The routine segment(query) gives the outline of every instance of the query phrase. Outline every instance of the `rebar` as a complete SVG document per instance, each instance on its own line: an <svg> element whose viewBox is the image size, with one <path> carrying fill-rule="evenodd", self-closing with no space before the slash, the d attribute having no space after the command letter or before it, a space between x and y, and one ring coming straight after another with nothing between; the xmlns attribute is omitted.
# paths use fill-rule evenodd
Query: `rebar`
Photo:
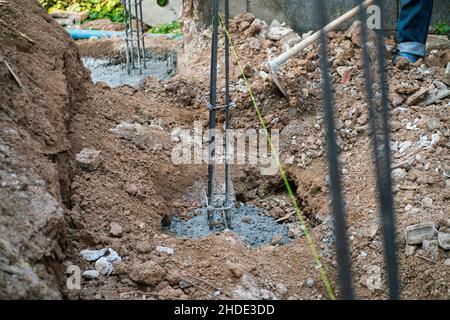
<svg viewBox="0 0 450 320"><path fill-rule="evenodd" d="M226 228L231 228L231 214L233 206L231 170L230 140L228 135L230 128L230 110L233 106L230 95L230 43L225 33L225 91L224 101L225 105L218 105L217 84L217 77L219 26L219 11L220 9L219 0L213 0L213 7L212 35L211 54L211 67L210 82L209 103L207 103L209 110L209 131L208 184L206 204L207 216L210 229L214 229L214 216L215 212L222 212L224 223ZM216 157L216 140L217 110L225 110L225 133L222 141L225 152L224 158L225 162L225 188L224 203L216 203L215 199L219 198L215 186L216 164L220 157ZM228 30L229 20L229 0L225 0L225 32Z"/></svg>
<svg viewBox="0 0 450 320"><path fill-rule="evenodd" d="M128 74L136 68L136 59L138 65L140 74L142 74L142 70L146 68L145 36L143 19L142 0L121 0L124 8L124 21L125 37L126 63Z"/></svg>

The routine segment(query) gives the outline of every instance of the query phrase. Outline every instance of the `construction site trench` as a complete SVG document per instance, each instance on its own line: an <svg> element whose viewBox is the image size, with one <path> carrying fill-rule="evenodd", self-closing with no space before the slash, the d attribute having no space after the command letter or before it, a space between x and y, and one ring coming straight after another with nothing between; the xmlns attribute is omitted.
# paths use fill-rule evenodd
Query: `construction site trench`
<svg viewBox="0 0 450 320"><path fill-rule="evenodd" d="M260 164L236 164L231 168L236 204L228 230L219 214L216 227L210 231L204 209L208 164L175 164L172 151L183 142L180 132L208 131L208 107L203 98L209 91L211 30L197 21L194 7L182 7L183 38L145 37L147 69L127 75L123 38L73 40L34 0L0 1L0 17L10 28L0 27L0 298L107 299L324 299L330 298L305 234L308 230L334 292L339 292L336 280L335 230L329 203L329 185L320 84L319 45L313 44L279 70L289 98L284 96L270 78L266 61L286 51L303 38L281 22L263 21L246 12L230 19L230 33L245 74L269 131L279 133L279 156L305 221L301 225L280 173L263 174ZM400 278L402 298L449 298L449 252L442 240L450 231L448 212L450 151L449 102L447 65L450 52L448 37L430 35L426 61L400 69L388 64L394 189ZM331 74L335 92L336 124L352 262L354 290L359 298L384 299L388 294L367 111L358 29L354 23L347 31L328 33ZM231 63L232 128L246 132L262 129L237 63ZM431 238L413 244L406 234L415 225L427 225L434 232ZM219 40L218 92L224 87L224 35ZM67 284L74 270L80 270L81 282L79 289ZM386 56L395 45L394 38L386 35ZM218 128L223 129L224 113L218 113ZM277 32L287 32L283 38Z"/></svg>

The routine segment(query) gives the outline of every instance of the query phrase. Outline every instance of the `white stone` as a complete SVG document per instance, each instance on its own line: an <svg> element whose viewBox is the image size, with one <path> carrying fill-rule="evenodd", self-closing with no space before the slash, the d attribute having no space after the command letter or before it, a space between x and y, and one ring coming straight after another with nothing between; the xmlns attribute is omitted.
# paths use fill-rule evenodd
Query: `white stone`
<svg viewBox="0 0 450 320"><path fill-rule="evenodd" d="M407 244L421 244L425 238L432 238L436 235L437 231L434 223L428 222L429 223L415 224L417 225L408 226L406 229L406 240Z"/></svg>
<svg viewBox="0 0 450 320"><path fill-rule="evenodd" d="M165 253L169 255L173 255L174 253L174 249L169 247L160 246L156 246L156 251L161 253Z"/></svg>
<svg viewBox="0 0 450 320"><path fill-rule="evenodd" d="M438 240L439 246L445 250L450 250L450 234L448 233L440 233L442 232L438 233Z"/></svg>
<svg viewBox="0 0 450 320"><path fill-rule="evenodd" d="M121 257L119 255L114 249L108 248L108 253L109 253L106 257L107 261L111 263L117 263L122 261Z"/></svg>
<svg viewBox="0 0 450 320"><path fill-rule="evenodd" d="M95 279L99 276L99 272L96 270L87 270L83 272L82 276L87 279L91 279L89 280Z"/></svg>
<svg viewBox="0 0 450 320"><path fill-rule="evenodd" d="M101 257L105 255L106 251L106 249L101 249L99 250L82 250L80 253L81 256L87 261L95 261L99 259Z"/></svg>
<svg viewBox="0 0 450 320"><path fill-rule="evenodd" d="M112 264L108 261L106 257L101 257L101 258L97 260L95 264L95 268L100 274L105 275L110 275L112 272L113 268Z"/></svg>
<svg viewBox="0 0 450 320"><path fill-rule="evenodd" d="M76 162L80 167L82 170L89 171L95 171L99 166L102 160L101 157L101 152L97 150L87 148L83 148L81 152L76 155Z"/></svg>

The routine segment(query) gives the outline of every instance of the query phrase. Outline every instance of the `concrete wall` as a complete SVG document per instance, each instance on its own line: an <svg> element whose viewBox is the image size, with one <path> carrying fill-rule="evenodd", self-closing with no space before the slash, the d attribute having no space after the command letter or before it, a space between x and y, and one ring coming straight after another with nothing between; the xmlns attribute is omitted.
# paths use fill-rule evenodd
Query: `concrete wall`
<svg viewBox="0 0 450 320"><path fill-rule="evenodd" d="M253 13L258 17L270 23L271 20L276 19L281 22L285 21L298 32L312 30L316 30L318 27L317 18L314 13L314 0L230 0L230 10L232 16L248 10ZM325 0L328 19L330 21L338 17L354 7L354 0ZM450 0L434 0L433 23L437 21L442 21L449 22L450 18ZM396 24L399 0L385 0L386 6L386 22L388 30L394 30ZM209 25L211 22L211 0L200 0L200 6L203 16L203 21ZM221 8L223 8L223 0L221 2Z"/></svg>

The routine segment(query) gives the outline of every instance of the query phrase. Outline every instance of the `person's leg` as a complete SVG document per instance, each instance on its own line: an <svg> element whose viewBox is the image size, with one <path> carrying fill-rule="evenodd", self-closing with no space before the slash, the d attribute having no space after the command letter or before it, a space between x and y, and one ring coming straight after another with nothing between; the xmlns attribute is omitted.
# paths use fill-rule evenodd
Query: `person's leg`
<svg viewBox="0 0 450 320"><path fill-rule="evenodd" d="M425 45L428 35L429 28L433 6L433 0L401 0L401 7L397 29L397 35L399 55L407 58L414 63L419 58L425 56Z"/></svg>

